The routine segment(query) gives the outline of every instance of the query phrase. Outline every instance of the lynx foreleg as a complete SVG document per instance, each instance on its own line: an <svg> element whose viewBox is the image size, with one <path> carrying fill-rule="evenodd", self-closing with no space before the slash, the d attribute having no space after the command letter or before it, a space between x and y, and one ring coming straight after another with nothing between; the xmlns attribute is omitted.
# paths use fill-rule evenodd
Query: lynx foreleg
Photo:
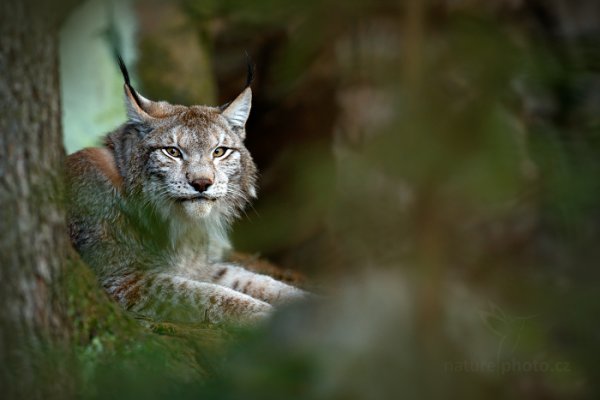
<svg viewBox="0 0 600 400"><path fill-rule="evenodd" d="M213 323L226 322L244 323L253 322L264 318L269 315L272 310L272 306L264 302L226 287L212 283L196 281L175 275L161 273L147 275L131 274L113 282L107 281L105 286L109 293L127 309L154 319L194 323L207 322Z"/></svg>
<svg viewBox="0 0 600 400"><path fill-rule="evenodd" d="M216 264L213 271L212 282L225 286L234 290L271 304L282 304L305 298L308 294L304 291L276 280L268 276L249 271L241 267L229 264Z"/></svg>

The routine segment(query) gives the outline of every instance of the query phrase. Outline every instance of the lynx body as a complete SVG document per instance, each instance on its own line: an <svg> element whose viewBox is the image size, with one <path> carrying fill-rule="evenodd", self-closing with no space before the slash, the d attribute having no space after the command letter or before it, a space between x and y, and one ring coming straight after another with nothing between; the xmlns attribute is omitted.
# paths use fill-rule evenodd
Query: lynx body
<svg viewBox="0 0 600 400"><path fill-rule="evenodd" d="M67 161L69 196L68 216L71 239L84 260L93 268L107 292L127 309L154 319L189 322L249 322L265 317L272 311L274 305L303 297L303 291L268 277L222 261L230 246L227 228L256 194L256 168L248 151L244 146L245 124L250 111L252 94L249 86L232 102L224 108L201 106L183 106L151 101L138 94L130 84L126 68L121 64L125 80L124 89L129 121L105 137L104 147L84 149L70 156Z"/></svg>

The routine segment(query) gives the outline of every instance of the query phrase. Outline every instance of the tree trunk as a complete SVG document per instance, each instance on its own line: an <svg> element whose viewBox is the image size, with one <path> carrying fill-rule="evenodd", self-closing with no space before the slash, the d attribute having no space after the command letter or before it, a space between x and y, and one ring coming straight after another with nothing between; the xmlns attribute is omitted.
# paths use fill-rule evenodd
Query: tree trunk
<svg viewBox="0 0 600 400"><path fill-rule="evenodd" d="M54 1L53 12L48 14L49 6L38 6L31 1L10 0L0 2L0 147L0 219L2 226L0 237L0 302L2 309L0 316L0 389L3 398L67 397L70 389L67 375L60 379L63 363L47 365L51 353L64 351L69 337L68 320L66 316L66 294L61 285L66 262L70 249L63 208L60 203L60 186L64 152L61 140L57 28L61 12Z"/></svg>

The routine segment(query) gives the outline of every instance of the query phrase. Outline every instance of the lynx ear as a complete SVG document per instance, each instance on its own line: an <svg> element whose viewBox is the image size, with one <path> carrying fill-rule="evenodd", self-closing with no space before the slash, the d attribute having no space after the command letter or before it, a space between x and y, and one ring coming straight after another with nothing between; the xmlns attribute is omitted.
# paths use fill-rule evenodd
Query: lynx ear
<svg viewBox="0 0 600 400"><path fill-rule="evenodd" d="M137 123L146 122L154 118L149 114L154 102L151 101L138 94L132 86L130 82L130 78L129 73L121 57L117 56L119 64L125 83L124 82L125 101L127 109L127 114L130 120Z"/></svg>
<svg viewBox="0 0 600 400"><path fill-rule="evenodd" d="M154 102L145 98L138 93L129 85L126 82L124 86L125 97L125 101L127 109L127 114L130 121L137 123L147 122L155 118L150 115Z"/></svg>
<svg viewBox="0 0 600 400"><path fill-rule="evenodd" d="M250 112L251 107L252 93L250 87L246 87L242 93L238 95L236 99L230 103L223 109L222 114L228 121L233 128L244 128Z"/></svg>

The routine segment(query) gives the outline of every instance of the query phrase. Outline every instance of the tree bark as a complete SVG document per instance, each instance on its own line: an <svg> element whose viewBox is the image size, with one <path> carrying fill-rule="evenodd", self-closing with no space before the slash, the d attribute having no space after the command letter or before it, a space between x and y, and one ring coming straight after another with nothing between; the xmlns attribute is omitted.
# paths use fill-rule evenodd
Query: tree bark
<svg viewBox="0 0 600 400"><path fill-rule="evenodd" d="M69 333L66 311L66 294L61 285L70 249L63 208L61 204L60 186L64 152L61 139L57 26L66 7L64 3L44 7L30 1L11 0L0 3L0 150L0 219L2 226L0 237L0 302L2 309L0 316L0 388L3 398L39 398L68 397L69 390L68 379L60 379L62 362L51 366L46 364L53 358L49 353L61 352L67 348Z"/></svg>

